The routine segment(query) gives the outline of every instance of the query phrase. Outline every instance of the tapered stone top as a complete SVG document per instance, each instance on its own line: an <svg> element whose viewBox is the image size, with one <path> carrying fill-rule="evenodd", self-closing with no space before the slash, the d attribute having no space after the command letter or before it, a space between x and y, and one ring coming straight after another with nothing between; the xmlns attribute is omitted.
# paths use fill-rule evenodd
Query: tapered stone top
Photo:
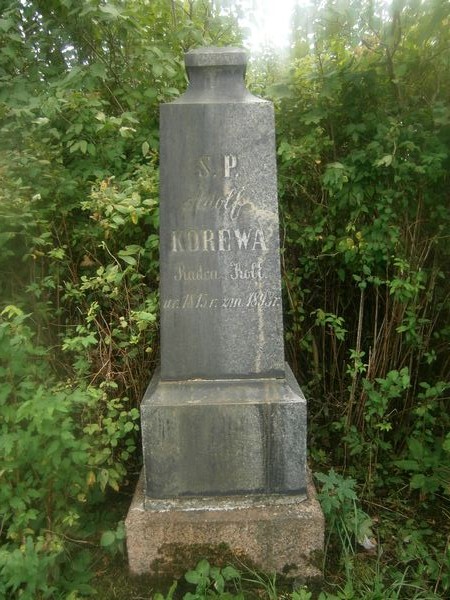
<svg viewBox="0 0 450 600"><path fill-rule="evenodd" d="M162 380L261 378L282 378L285 372L283 342L279 249L279 230L273 105L254 96L245 87L244 76L247 59L245 51L239 48L202 48L186 53L186 63L190 84L186 93L174 102L161 106L160 153L161 376Z"/></svg>
<svg viewBox="0 0 450 600"><path fill-rule="evenodd" d="M190 85L187 90L175 103L192 103L199 102L203 103L236 101L245 102L261 102L262 100L254 96L246 89L244 79L248 57L246 52L242 48L230 47L206 47L189 51L185 55L185 63Z"/></svg>

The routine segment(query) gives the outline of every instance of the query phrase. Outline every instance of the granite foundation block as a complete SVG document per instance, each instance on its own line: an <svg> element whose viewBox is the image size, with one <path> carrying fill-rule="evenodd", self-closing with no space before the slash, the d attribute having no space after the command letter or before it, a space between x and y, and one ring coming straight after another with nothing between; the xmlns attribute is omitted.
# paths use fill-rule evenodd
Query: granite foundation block
<svg viewBox="0 0 450 600"><path fill-rule="evenodd" d="M146 501L144 509L144 477L142 473L126 519L127 547L130 570L134 574L148 574L159 577L179 577L188 569L193 567L200 558L235 560L240 564L270 572L283 573L298 580L307 582L321 577L320 566L324 540L324 519L311 478L308 477L307 498L285 495L200 498Z"/></svg>

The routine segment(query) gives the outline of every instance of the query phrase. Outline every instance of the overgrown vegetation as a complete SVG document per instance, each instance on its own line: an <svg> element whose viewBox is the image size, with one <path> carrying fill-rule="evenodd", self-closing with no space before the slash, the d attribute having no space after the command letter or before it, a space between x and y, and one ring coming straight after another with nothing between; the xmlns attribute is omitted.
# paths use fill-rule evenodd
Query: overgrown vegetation
<svg viewBox="0 0 450 600"><path fill-rule="evenodd" d="M255 91L275 101L282 225L286 339L289 360L309 399L311 457L329 526L325 567L327 589L321 598L444 598L450 593L450 518L449 315L450 7L444 0L379 2L329 1L295 14L291 56L280 62L271 52L254 64L248 81ZM241 2L141 0L2 0L0 22L0 274L0 378L0 475L0 598L75 598L93 592L92 566L102 548L114 555L124 547L121 516L109 515L113 491L121 491L139 470L138 404L158 356L158 105L177 96L185 87L182 51L197 45L242 43L236 20ZM190 598L242 593L240 586L227 593L223 568L208 565L207 582L198 580ZM279 595L268 584L259 588L271 599ZM293 600L310 597L307 589L291 593Z"/></svg>

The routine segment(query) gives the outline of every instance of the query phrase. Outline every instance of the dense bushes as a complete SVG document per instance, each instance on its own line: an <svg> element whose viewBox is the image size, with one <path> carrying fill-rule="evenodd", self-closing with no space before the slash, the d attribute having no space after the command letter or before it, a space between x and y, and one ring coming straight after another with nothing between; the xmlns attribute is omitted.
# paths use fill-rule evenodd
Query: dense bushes
<svg viewBox="0 0 450 600"><path fill-rule="evenodd" d="M330 447L342 439L336 458L356 474L364 464L367 486L385 486L390 480L381 473L394 458L396 467L412 474L411 486L426 494L440 488L449 493L448 446L449 417L446 402L449 379L448 346L449 342L448 261L447 233L450 229L450 213L448 188L450 112L444 101L450 84L442 75L448 65L448 11L439 3L434 6L394 8L391 20L352 10L351 3L346 12L332 12L330 7L318 12L312 48L302 48L300 39L295 51L298 55L282 89L278 85L279 143L281 192L285 229L285 276L289 315L289 347L299 375L315 400L326 407L325 420L317 414L317 421L336 431L330 435ZM418 470L418 455L429 465ZM334 15L334 31L330 31L329 19Z"/></svg>
<svg viewBox="0 0 450 600"><path fill-rule="evenodd" d="M16 307L8 306L3 310L0 328L0 348L2 383L1 397L2 415L1 425L2 483L0 491L3 543L0 553L0 594L7 598L20 589L24 598L52 597L58 588L89 591L89 574L84 571L89 561L87 552L76 552L76 544L71 543L90 534L89 511L102 500L107 485L117 490L125 475L125 462L135 450L135 434L139 413L136 408L129 408L127 398L114 398L115 384L104 382L97 387L86 385L75 379L63 381L56 379L48 362L46 349L35 344L35 336L28 325L29 317Z"/></svg>
<svg viewBox="0 0 450 600"><path fill-rule="evenodd" d="M444 595L450 586L445 507L450 492L449 375L449 251L450 37L448 4L439 1L394 3L389 14L376 3L347 1L338 5L330 2L296 15L291 57L280 65L272 55L254 67L249 84L276 103L287 355L309 398L311 458L318 472L333 468L354 479L348 481L334 471L320 477L324 506L333 506L332 532L347 539L347 598L372 597L424 597ZM118 490L138 461L138 404L158 355L158 105L178 95L185 85L182 50L204 43L239 43L233 11L203 0L191 2L8 1L3 2L0 23L0 199L0 342L1 512L0 596L36 598L89 592L89 545L120 543L124 534L100 514L107 488ZM375 578L378 596L359 570L353 535L371 530L379 518L378 534L392 560L363 567ZM356 489L366 505L357 507ZM404 533L392 542L396 528Z"/></svg>
<svg viewBox="0 0 450 600"><path fill-rule="evenodd" d="M433 6L395 8L391 19L354 11L351 3L343 13L327 7L317 13L312 47L303 48L300 38L294 51L297 55L283 85L271 88L277 94L281 193L285 231L285 273L290 353L301 379L319 403L326 407L326 425L332 422L343 451L338 460L349 464L348 455L358 456L357 470L365 461L368 485L385 483L375 472L398 454L413 461L411 446L425 454L436 452L436 466L445 464L449 418L445 407L449 370L448 243L450 216L448 188L450 113L445 101L450 82L441 76L448 66L448 11L439 3ZM448 492L449 471L438 474L427 471L428 478L413 477L411 484L426 493L441 486ZM403 461L396 466L406 470L414 464Z"/></svg>

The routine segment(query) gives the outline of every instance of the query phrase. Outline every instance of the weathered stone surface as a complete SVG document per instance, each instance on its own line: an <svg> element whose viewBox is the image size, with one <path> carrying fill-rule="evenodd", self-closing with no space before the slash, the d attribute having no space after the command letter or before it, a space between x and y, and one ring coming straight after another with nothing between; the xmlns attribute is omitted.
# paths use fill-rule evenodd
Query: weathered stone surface
<svg viewBox="0 0 450 600"><path fill-rule="evenodd" d="M180 576L200 559L205 557L234 555L241 563L251 567L255 566L268 572L284 572L291 576L307 581L320 576L320 554L323 550L324 534L324 523L323 514L317 499L312 481L308 477L308 498L292 496L256 496L204 498L147 502L144 509L143 477L142 475L126 520L128 558L131 572L135 574L148 573L159 576L168 574L175 577Z"/></svg>
<svg viewBox="0 0 450 600"><path fill-rule="evenodd" d="M201 381L163 382L156 372L142 403L142 428L144 463L146 475L146 494L148 498L167 498L183 496L261 493L306 494L306 402L288 366L287 377L282 379L207 380Z"/></svg>
<svg viewBox="0 0 450 600"><path fill-rule="evenodd" d="M244 86L245 53L239 49L202 49L186 54L186 62L191 84L187 92L173 103L161 105L161 185L160 189L161 317L161 379L166 380L284 377L284 363L280 277L279 239L273 107L271 103L252 96Z"/></svg>
<svg viewBox="0 0 450 600"><path fill-rule="evenodd" d="M252 96L244 86L246 55L241 49L206 48L190 52L185 56L191 86L177 101L161 106L161 183L160 233L161 247L161 369L152 380L141 405L146 494L149 499L189 496L265 493L306 494L306 402L284 359L281 302L279 227L276 178L273 107L271 103Z"/></svg>

